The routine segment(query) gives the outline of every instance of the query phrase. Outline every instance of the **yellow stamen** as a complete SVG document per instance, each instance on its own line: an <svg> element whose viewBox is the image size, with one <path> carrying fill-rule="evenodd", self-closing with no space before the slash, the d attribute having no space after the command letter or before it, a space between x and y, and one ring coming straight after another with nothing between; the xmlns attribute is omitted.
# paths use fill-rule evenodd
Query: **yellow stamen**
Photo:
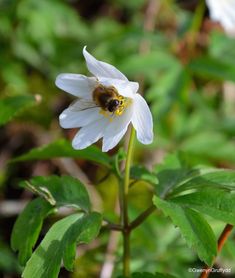
<svg viewBox="0 0 235 278"><path fill-rule="evenodd" d="M119 95L118 98L119 102L121 103L118 108L114 113L115 115L120 116L121 116L126 108L130 105L131 101L131 99L123 97L124 96Z"/></svg>

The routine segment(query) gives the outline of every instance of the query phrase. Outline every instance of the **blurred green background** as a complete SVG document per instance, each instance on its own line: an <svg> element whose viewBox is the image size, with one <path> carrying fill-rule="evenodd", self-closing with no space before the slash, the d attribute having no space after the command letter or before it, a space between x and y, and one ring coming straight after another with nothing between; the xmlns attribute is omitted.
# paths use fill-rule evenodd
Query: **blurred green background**
<svg viewBox="0 0 235 278"><path fill-rule="evenodd" d="M18 187L19 181L38 175L61 174L73 174L77 171L88 181L92 183L91 190L95 194L96 206L110 218L116 220L115 206L117 191L117 181L111 176L104 181L98 182L106 171L86 161L57 159L9 164L10 159L37 147L65 137L71 139L75 130L61 130L58 121L58 116L74 98L54 87L54 80L59 73L66 72L88 74L82 54L82 48L86 45L89 52L98 59L113 64L132 80L140 82L142 92L150 105L153 114L155 138L153 144L147 147L137 144L135 159L151 169L161 162L167 153L180 152L191 166L200 164L226 168L235 168L235 78L235 39L226 36L219 25L210 21L207 9L201 1L139 0L89 0L85 1L73 0L17 0L0 0L0 249L0 277L20 277L21 268L17 262L16 256L9 247L10 235L16 217L32 194ZM180 277L195 277L194 273L188 273L188 267L199 267L203 265L197 258L195 252L187 248L179 232L165 216L154 214L143 225L134 231L132 238L132 267L133 271L168 272ZM80 247L79 251L81 255L77 261L74 273L69 273L62 269L61 277L115 277L120 274L121 264L121 239L119 234L103 230L100 238L87 247ZM130 191L130 213L133 218L150 204L152 194L147 184L141 182ZM216 261L218 267L231 267L235 274L235 243L233 234ZM218 236L225 225L217 221L209 221ZM111 255L111 271L106 271L109 255ZM53 218L46 221L44 232L47 230Z"/></svg>

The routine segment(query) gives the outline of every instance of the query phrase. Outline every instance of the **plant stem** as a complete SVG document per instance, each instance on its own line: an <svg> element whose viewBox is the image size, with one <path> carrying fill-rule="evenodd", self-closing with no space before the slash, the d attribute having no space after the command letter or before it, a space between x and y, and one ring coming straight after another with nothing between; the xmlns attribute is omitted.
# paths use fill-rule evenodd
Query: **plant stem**
<svg viewBox="0 0 235 278"><path fill-rule="evenodd" d="M218 252L220 252L225 243L228 238L228 237L232 231L233 227L233 225L229 224L227 224L224 229L222 233L219 238L218 243Z"/></svg>
<svg viewBox="0 0 235 278"><path fill-rule="evenodd" d="M192 23L190 30L191 39L191 43L190 47L192 52L194 50L197 38L197 35L199 31L202 24L204 14L205 10L205 4L204 0L200 0L198 4L195 12L194 15Z"/></svg>
<svg viewBox="0 0 235 278"><path fill-rule="evenodd" d="M225 227L218 240L218 246L217 248L219 253L223 247L229 236L232 231L233 227L233 225L229 224L228 223ZM209 266L205 266L204 269L204 273L203 271L200 277L201 278L207 278L209 276L211 267ZM214 262L213 263L214 265Z"/></svg>
<svg viewBox="0 0 235 278"><path fill-rule="evenodd" d="M144 220L152 213L156 210L156 207L153 205L152 205L143 212L134 220L131 222L129 226L130 230L133 230L134 229L143 223Z"/></svg>
<svg viewBox="0 0 235 278"><path fill-rule="evenodd" d="M123 187L122 194L122 208L123 230L123 274L126 278L130 276L130 232L129 228L128 207L128 195L129 187L130 175L130 171L132 156L134 146L135 132L134 128L132 126L129 141L125 166L125 171Z"/></svg>

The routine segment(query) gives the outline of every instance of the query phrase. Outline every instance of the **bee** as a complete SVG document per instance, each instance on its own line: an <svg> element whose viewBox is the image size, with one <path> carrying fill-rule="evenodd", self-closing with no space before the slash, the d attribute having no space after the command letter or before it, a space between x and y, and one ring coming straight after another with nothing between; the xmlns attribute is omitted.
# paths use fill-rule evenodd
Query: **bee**
<svg viewBox="0 0 235 278"><path fill-rule="evenodd" d="M124 97L118 94L118 92L115 87L111 86L107 87L102 85L103 84L100 84L94 89L93 94L93 99L97 105L101 107L104 111L109 111L107 112L115 113L115 112L119 114L123 109L123 107Z"/></svg>

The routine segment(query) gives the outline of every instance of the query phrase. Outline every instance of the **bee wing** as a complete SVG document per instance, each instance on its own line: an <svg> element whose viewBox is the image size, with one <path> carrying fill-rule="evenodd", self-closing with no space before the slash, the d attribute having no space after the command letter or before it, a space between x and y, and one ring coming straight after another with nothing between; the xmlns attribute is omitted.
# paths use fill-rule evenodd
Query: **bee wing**
<svg viewBox="0 0 235 278"><path fill-rule="evenodd" d="M76 100L71 103L69 107L70 109L71 110L75 112L82 111L89 109L95 108L99 107L95 102L91 100L79 99L80 100Z"/></svg>

